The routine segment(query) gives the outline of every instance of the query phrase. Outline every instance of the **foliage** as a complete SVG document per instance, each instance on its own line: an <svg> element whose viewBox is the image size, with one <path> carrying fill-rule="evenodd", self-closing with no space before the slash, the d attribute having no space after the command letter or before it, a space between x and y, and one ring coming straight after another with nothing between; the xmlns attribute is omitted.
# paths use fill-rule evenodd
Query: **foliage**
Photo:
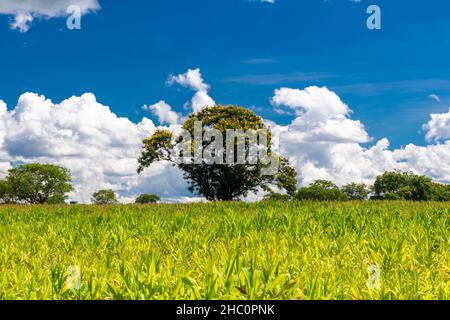
<svg viewBox="0 0 450 320"><path fill-rule="evenodd" d="M101 205L115 204L118 202L116 193L112 190L111 189L108 189L104 190L100 190L94 193L93 196L92 201L94 204Z"/></svg>
<svg viewBox="0 0 450 320"><path fill-rule="evenodd" d="M160 201L160 197L157 195L151 194L143 194L139 196L138 196L135 201L136 204L145 204L156 203Z"/></svg>
<svg viewBox="0 0 450 320"><path fill-rule="evenodd" d="M376 199L399 200L426 201L432 200L434 191L433 188L433 184L430 178L423 176L416 175L410 172L402 172L397 171L393 172L387 172L377 178L373 187Z"/></svg>
<svg viewBox="0 0 450 320"><path fill-rule="evenodd" d="M341 190L347 197L348 199L353 200L365 200L369 196L370 190L365 184L351 183L342 187Z"/></svg>
<svg viewBox="0 0 450 320"><path fill-rule="evenodd" d="M325 201L338 201L349 200L345 193L342 192L337 185L329 181L323 180L317 180L307 187L300 189L295 196L296 201L297 200Z"/></svg>
<svg viewBox="0 0 450 320"><path fill-rule="evenodd" d="M276 184L279 189L284 189L290 198L294 197L297 191L297 173L295 169L290 165L288 160L282 157L280 160L280 165L279 172L276 177Z"/></svg>
<svg viewBox="0 0 450 320"><path fill-rule="evenodd" d="M236 152L234 156L234 164L226 164L227 149L215 150L216 159L221 159L222 163L207 164L204 159L200 164L193 164L194 154L201 154L212 146L213 138L208 142L206 138L200 145L193 138L191 142L182 140L172 141L171 133L166 130L157 130L153 136L145 140L139 163L138 173L157 161L174 161L174 157L179 155L180 146L191 143L191 154L183 156L192 160L189 162L175 163L184 173L184 177L188 182L190 191L202 195L208 200L214 201L219 200L229 201L238 199L261 188L270 192L272 184L284 189L291 195L295 194L296 184L296 170L291 167L286 159L280 158L280 169L277 174L266 176L262 175L262 169L266 166L259 160L254 164L238 164ZM195 136L194 128L197 121L203 122L203 136L206 129L217 129L224 142L226 141L226 131L230 129L247 131L268 129L261 118L257 116L251 111L241 107L229 106L215 106L190 115L183 125L183 129L190 133L191 137ZM248 142L245 146L246 156L250 152ZM271 155L273 151L269 149L267 154ZM269 133L268 140L270 145L271 137ZM234 140L235 150L238 142Z"/></svg>
<svg viewBox="0 0 450 320"><path fill-rule="evenodd" d="M144 140L144 145L142 149L141 157L139 159L139 164L138 173L140 173L145 169L143 168L149 167L152 163L165 160L170 161L170 157L171 151L173 147L171 143L172 135L170 131L166 130L156 130L152 137Z"/></svg>
<svg viewBox="0 0 450 320"><path fill-rule="evenodd" d="M301 299L408 299L450 299L449 266L450 234L449 203L371 202L352 203L264 202L253 204L232 202L224 203L160 205L150 206L1 206L0 212L0 299L98 299ZM381 270L380 288L369 288L367 283L370 278L368 271L374 266Z"/></svg>
<svg viewBox="0 0 450 320"><path fill-rule="evenodd" d="M12 189L8 181L6 180L0 180L0 204L9 204L14 203L16 202L13 194L12 193Z"/></svg>
<svg viewBox="0 0 450 320"><path fill-rule="evenodd" d="M290 200L290 196L286 194L272 193L270 193L262 200L267 201L275 201L286 202Z"/></svg>
<svg viewBox="0 0 450 320"><path fill-rule="evenodd" d="M72 191L71 178L70 170L59 166L48 164L33 163L33 164L18 165L16 168L10 169L5 181L2 181L0 185L0 197L3 202L13 202L17 201L32 204L59 204L64 203L67 198L66 193Z"/></svg>
<svg viewBox="0 0 450 320"><path fill-rule="evenodd" d="M450 185L446 185L438 183L433 183L433 200L436 201L450 201Z"/></svg>

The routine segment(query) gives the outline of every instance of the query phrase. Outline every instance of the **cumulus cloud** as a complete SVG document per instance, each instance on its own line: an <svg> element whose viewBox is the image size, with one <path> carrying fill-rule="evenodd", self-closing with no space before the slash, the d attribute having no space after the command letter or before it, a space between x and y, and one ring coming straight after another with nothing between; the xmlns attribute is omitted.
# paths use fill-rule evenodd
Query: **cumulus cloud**
<svg viewBox="0 0 450 320"><path fill-rule="evenodd" d="M324 141L333 142L349 142L364 143L369 141L370 139L361 122L352 120L347 117L352 113L350 109L337 95L326 88L313 87L309 87L304 90L285 88L277 89L271 103L277 107L286 106L295 111L298 117L292 123L286 133L289 139L302 143L309 142Z"/></svg>
<svg viewBox="0 0 450 320"><path fill-rule="evenodd" d="M178 123L180 119L180 115L172 110L171 106L164 101L162 100L157 103L153 105L150 106L144 105L143 109L152 112L152 114L158 117L158 121L162 124L176 124Z"/></svg>
<svg viewBox="0 0 450 320"><path fill-rule="evenodd" d="M69 198L82 202L89 202L94 191L105 188L110 188L116 191L125 199L140 193L166 193L173 197L188 196L187 188L180 171L165 162L153 165L140 176L136 174L137 162L143 139L150 136L157 129L152 121L146 118L137 124L116 115L107 107L97 102L93 94L87 93L79 97L73 97L56 104L43 96L32 93L25 93L20 97L16 107L8 112L4 103L0 102L0 172L3 177L12 163L23 163L38 162L59 164L71 170L75 189Z"/></svg>
<svg viewBox="0 0 450 320"><path fill-rule="evenodd" d="M189 88L197 92L191 100L189 104L194 112L198 112L207 107L213 106L216 104L214 100L208 94L210 87L204 80L201 73L200 69L189 69L186 73L178 75L171 75L167 81L167 85L172 86L170 85L178 84L184 87Z"/></svg>
<svg viewBox="0 0 450 320"><path fill-rule="evenodd" d="M4 102L0 100L0 179L7 175L7 170L17 163L41 162L58 164L71 169L75 190L70 195L70 199L82 202L89 202L94 191L108 187L119 193L121 201L130 202L140 193L157 193L166 201L200 201L189 193L181 171L165 162L154 164L141 175L136 173L142 140L152 135L158 127L150 119L144 118L137 124L116 115L106 106L97 101L93 94L87 93L79 97L75 96L58 103L34 93L25 93L20 97L16 106L9 110ZM280 88L276 90L271 101L275 108L283 107L291 110L297 117L288 125L282 126L267 120L274 133L274 139L279 141L278 150L289 158L298 171L300 184L306 185L317 179L329 179L340 185L355 181L371 184L378 175L388 170L400 169L426 175L439 182L450 183L450 119L450 113L434 114L425 126L427 140L436 142L422 147L411 144L403 148L391 150L388 139L381 139L369 147L364 146L371 140L362 123L351 118L352 110L333 92L326 88L310 87L303 89ZM182 115L176 113L164 100L145 108L157 116L161 127L172 131L179 129ZM210 89L201 77L201 72L191 72L173 78L175 83L198 90L196 94Z"/></svg>
<svg viewBox="0 0 450 320"><path fill-rule="evenodd" d="M11 15L13 18L10 25L12 29L16 29L22 32L26 32L29 30L31 22L35 19L48 19L58 17L63 17L68 15L67 12L68 7L72 5L78 6L82 15L99 10L100 6L97 0L35 0L31 1L3 0L0 3L0 14Z"/></svg>
<svg viewBox="0 0 450 320"><path fill-rule="evenodd" d="M426 124L422 127L427 131L426 138L428 142L434 140L436 141L450 139L450 107L449 112L441 114L431 114L431 120Z"/></svg>
<svg viewBox="0 0 450 320"><path fill-rule="evenodd" d="M272 101L273 107L287 106L296 112L297 116L288 126L272 126L279 141L279 148L282 154L287 155L299 173L299 179L302 185L307 185L317 179L324 179L331 180L340 185L356 181L371 184L379 174L393 169L408 170L429 176L437 181L450 183L450 142L423 147L419 147L412 144L402 149L389 150L389 140L385 138L375 143L373 147L366 148L361 145L368 142L370 138L361 122L350 119L351 110L337 95L326 88L310 87L303 90L297 89L283 88L276 90ZM428 130L427 135L429 140L435 138L448 139L450 126L448 113L440 115L432 115L432 120L424 127Z"/></svg>

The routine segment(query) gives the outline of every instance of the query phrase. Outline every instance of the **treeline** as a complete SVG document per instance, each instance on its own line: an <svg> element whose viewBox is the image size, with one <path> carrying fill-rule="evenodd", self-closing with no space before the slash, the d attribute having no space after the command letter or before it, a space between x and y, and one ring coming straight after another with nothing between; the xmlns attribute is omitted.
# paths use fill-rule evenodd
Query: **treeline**
<svg viewBox="0 0 450 320"><path fill-rule="evenodd" d="M394 172L387 172L377 178L375 182L371 187L365 184L351 183L340 188L332 182L325 180L318 180L306 187L302 188L292 196L274 193L269 195L265 200L294 200L325 201L374 200L396 200L419 201L450 201L450 185L447 185L434 182L429 178L424 176L416 175L410 172L392 171Z"/></svg>
<svg viewBox="0 0 450 320"><path fill-rule="evenodd" d="M340 188L332 182L324 180L318 180L307 187L302 188L297 191L293 190L287 194L270 193L265 199L271 201L288 201L293 200L306 201L392 200L425 201L450 201L450 185L433 182L430 178L407 172L394 171L385 173L377 178L373 186L355 183L348 184ZM17 166L9 171L8 175L4 180L0 180L0 203L5 204L65 204L68 198L66 194L73 190L70 171L60 166L36 163ZM112 190L99 190L92 195L92 203L101 205L116 204L118 200L116 193ZM160 202L160 197L156 195L142 194L135 199L136 204L146 204Z"/></svg>
<svg viewBox="0 0 450 320"><path fill-rule="evenodd" d="M8 171L8 175L4 180L0 180L0 204L62 204L66 203L68 198L66 194L73 190L70 171L64 167L48 164L33 163L31 164L20 165ZM99 190L92 195L92 203L101 205L114 204L118 203L118 199L116 193L112 190ZM135 203L140 204L156 203L161 200L159 196L143 194L136 198Z"/></svg>

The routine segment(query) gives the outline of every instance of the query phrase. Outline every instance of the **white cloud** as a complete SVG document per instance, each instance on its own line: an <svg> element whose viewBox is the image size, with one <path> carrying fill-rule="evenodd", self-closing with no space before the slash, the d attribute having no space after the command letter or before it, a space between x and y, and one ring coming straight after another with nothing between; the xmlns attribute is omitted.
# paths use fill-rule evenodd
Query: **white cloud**
<svg viewBox="0 0 450 320"><path fill-rule="evenodd" d="M136 173L142 140L150 136L157 128L150 119L145 118L138 124L117 116L107 107L96 101L95 95L89 93L57 103L33 93L24 93L14 108L8 111L5 103L0 100L0 178L4 177L12 164L36 162L53 163L65 166L71 170L75 189L69 199L88 203L94 190L110 188L118 192L122 201L130 202L139 193L157 193L169 202L177 201L198 200L189 193L181 171L165 162L154 164L141 175ZM352 111L337 95L326 88L310 87L303 90L285 88L276 90L272 102L275 108L282 106L293 110L297 116L290 125L284 126L268 121L280 143L279 147L282 154L287 155L298 170L300 183L305 185L319 178L328 179L341 185L354 181L372 183L377 176L388 170L398 169L409 170L432 177L436 181L450 183L450 131L450 113L432 115L430 121L424 127L428 139L442 142L421 147L412 144L401 149L389 150L389 140L382 139L369 148L361 145L371 140L362 123L350 118ZM162 101L147 108L156 115L161 123L168 123L165 129L174 130L180 128L181 115L175 113L166 102ZM195 78L182 83L197 88L210 87Z"/></svg>
<svg viewBox="0 0 450 320"><path fill-rule="evenodd" d="M427 141L437 140L435 141L450 139L450 107L449 112L441 114L431 114L431 120L426 124L422 127L427 131L426 137Z"/></svg>
<svg viewBox="0 0 450 320"><path fill-rule="evenodd" d="M0 3L0 14L9 15L13 17L13 21L11 23L11 28L19 30L21 32L26 32L29 30L31 22L35 19L47 19L67 16L67 8L72 5L78 6L82 15L99 10L100 6L97 0L27 0L23 1L13 0L2 0Z"/></svg>
<svg viewBox="0 0 450 320"><path fill-rule="evenodd" d="M18 13L14 16L14 20L10 23L11 29L15 29L21 31L19 32L24 33L28 31L30 27L30 24L33 20L33 16L29 14L23 13Z"/></svg>
<svg viewBox="0 0 450 320"><path fill-rule="evenodd" d="M355 181L371 184L378 175L389 170L399 169L404 170L411 170L419 174L427 175L438 181L450 183L450 141L441 144L419 147L412 144L403 149L389 150L389 139L382 139L370 148L365 148L361 144L370 141L369 137L362 123L349 118L351 111L347 105L334 93L325 88L310 87L303 90L284 88L276 90L271 102L275 107L286 106L296 111L298 117L288 126L274 126L273 128L279 140L281 153L289 157L298 170L300 180L302 185L306 185L317 179L327 179L341 185ZM450 132L449 114L432 115L432 119L426 126L428 139L436 138L448 139Z"/></svg>
<svg viewBox="0 0 450 320"><path fill-rule="evenodd" d="M326 141L333 142L349 142L364 143L369 141L369 137L364 128L361 122L352 120L347 117L352 112L347 105L343 103L337 95L326 88L313 87L309 87L304 90L286 88L276 89L275 95L272 99L272 103L275 107L286 106L295 111L298 116L292 123L286 133L287 138L303 143L308 142Z"/></svg>
<svg viewBox="0 0 450 320"><path fill-rule="evenodd" d="M157 103L153 105L150 106L144 105L144 110L146 110L151 111L153 115L157 116L160 124L178 124L180 120L180 115L172 110L171 106L164 101L162 100Z"/></svg>
<svg viewBox="0 0 450 320"><path fill-rule="evenodd" d="M433 100L435 100L435 101L440 103L441 102L441 98L437 95L435 94L430 94L428 97Z"/></svg>
<svg viewBox="0 0 450 320"><path fill-rule="evenodd" d="M125 118L121 118L111 112L109 108L97 102L93 94L88 93L78 97L72 97L58 104L34 93L25 93L19 99L17 106L12 111L7 111L3 102L0 103L0 169L2 177L13 162L32 162L55 163L69 168L72 173L75 190L70 196L71 199L83 202L89 202L94 191L105 188L110 188L116 191L123 197L131 197L141 193L167 193L174 197L189 196L187 188L180 171L167 163L154 164L140 176L136 174L137 162L143 139L150 136L156 129L152 121L145 118L137 125Z"/></svg>
<svg viewBox="0 0 450 320"><path fill-rule="evenodd" d="M411 144L402 149L393 151L394 157L399 162L399 167L403 170L411 170L416 173L425 175L430 177L437 181L445 183L450 183L450 141L446 140L443 144L430 145L422 147Z"/></svg>
<svg viewBox="0 0 450 320"><path fill-rule="evenodd" d="M195 93L195 94L191 101L191 106L194 113L198 112L207 107L211 107L215 105L216 103L208 94L207 92L199 91Z"/></svg>
<svg viewBox="0 0 450 320"><path fill-rule="evenodd" d="M167 81L168 85L172 85L176 83L184 87L187 87L197 91L208 91L210 87L209 85L205 83L202 77L201 72L199 68L195 69L189 69L186 73L178 75L171 75Z"/></svg>
<svg viewBox="0 0 450 320"><path fill-rule="evenodd" d="M193 112L198 112L206 107L210 107L216 104L214 100L208 94L210 87L204 80L202 77L200 69L189 69L186 73L178 75L171 75L167 81L167 84L170 85L178 84L196 91L196 92L190 103Z"/></svg>

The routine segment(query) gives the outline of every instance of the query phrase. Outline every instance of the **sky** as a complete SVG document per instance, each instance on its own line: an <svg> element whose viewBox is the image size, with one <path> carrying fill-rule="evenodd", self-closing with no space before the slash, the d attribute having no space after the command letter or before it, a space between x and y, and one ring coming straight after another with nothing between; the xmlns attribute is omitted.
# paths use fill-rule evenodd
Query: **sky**
<svg viewBox="0 0 450 320"><path fill-rule="evenodd" d="M134 174L141 139L152 134L156 126L176 127L183 117L210 104L240 105L253 110L269 122L282 138L281 144L299 173L300 184L306 184L317 178L327 178L341 184L355 180L370 183L376 175L386 169L402 168L428 175L438 181L450 183L450 18L450 3L446 0L373 1L337 0L189 0L116 1L106 0L47 0L25 1L0 0L0 119L0 176L16 163L44 161L66 165L72 170L76 187L70 198L83 202L89 201L91 192L98 188L113 188L125 201L142 192L160 193L165 199L193 199L178 171L163 164L156 165L141 176ZM67 7L74 4L81 9L81 30L67 29ZM381 30L369 30L366 22L370 15L365 10L374 3L381 9Z"/></svg>

